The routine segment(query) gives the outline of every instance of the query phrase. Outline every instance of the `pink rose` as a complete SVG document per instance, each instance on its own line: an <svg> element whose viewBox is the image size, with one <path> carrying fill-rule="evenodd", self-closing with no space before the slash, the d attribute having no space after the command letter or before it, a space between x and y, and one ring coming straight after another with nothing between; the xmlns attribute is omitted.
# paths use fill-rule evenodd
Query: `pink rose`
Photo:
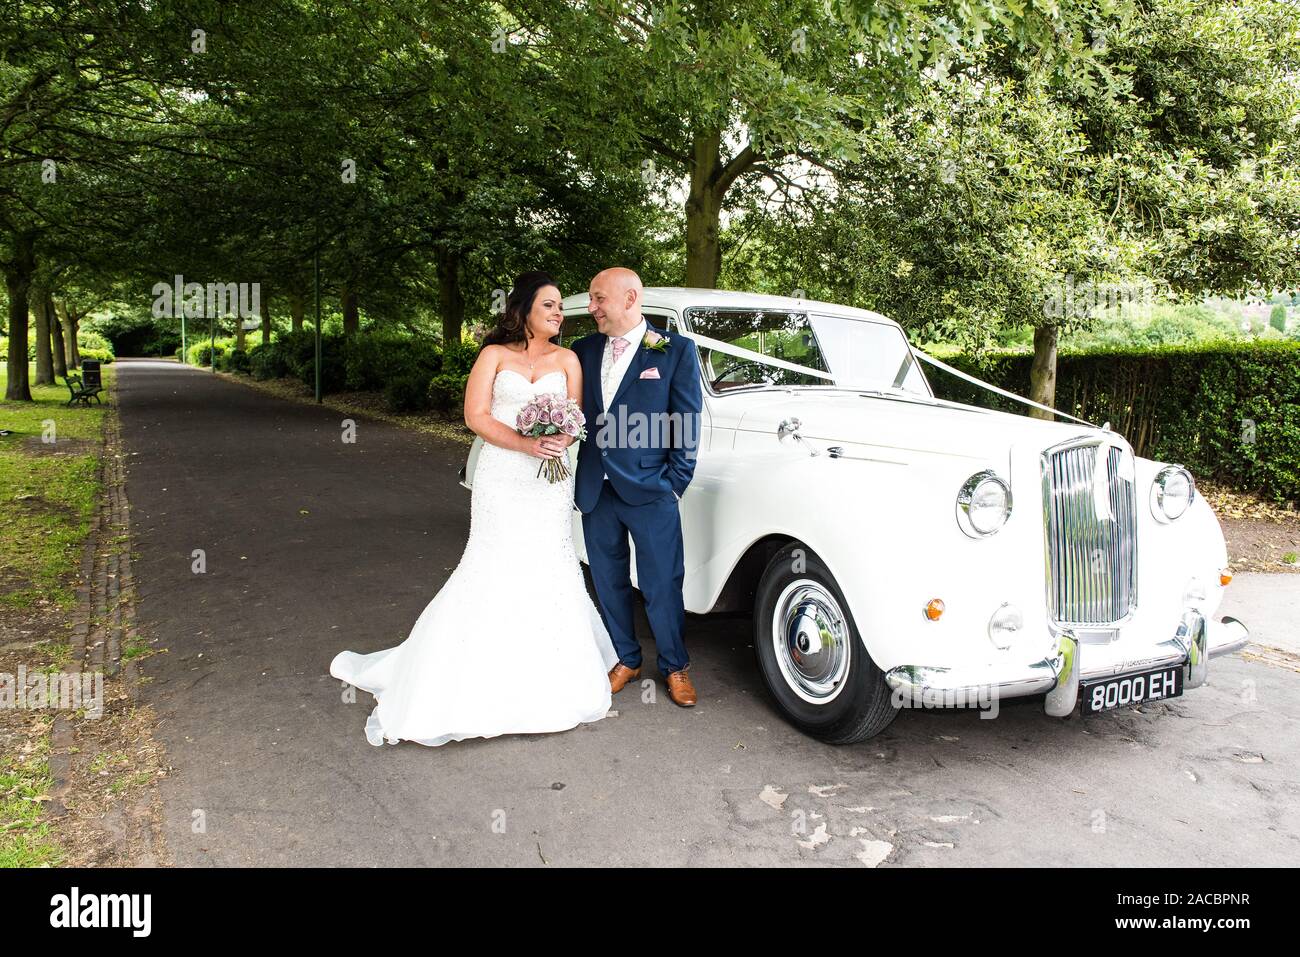
<svg viewBox="0 0 1300 957"><path fill-rule="evenodd" d="M529 405L523 408L517 417L517 426L520 431L526 433L532 429L537 422L537 410L535 406Z"/></svg>

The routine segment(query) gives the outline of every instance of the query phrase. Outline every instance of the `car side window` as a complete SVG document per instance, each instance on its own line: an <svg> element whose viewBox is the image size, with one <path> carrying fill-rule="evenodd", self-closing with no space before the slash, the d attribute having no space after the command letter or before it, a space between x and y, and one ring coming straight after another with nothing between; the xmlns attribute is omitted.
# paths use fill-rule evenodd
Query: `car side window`
<svg viewBox="0 0 1300 957"><path fill-rule="evenodd" d="M829 371L806 313L771 310L737 309L692 309L689 313L692 329L704 336L771 357L822 372ZM778 385L823 385L827 381L818 377L778 368L701 346L700 357L703 375L710 388L716 392L747 386Z"/></svg>

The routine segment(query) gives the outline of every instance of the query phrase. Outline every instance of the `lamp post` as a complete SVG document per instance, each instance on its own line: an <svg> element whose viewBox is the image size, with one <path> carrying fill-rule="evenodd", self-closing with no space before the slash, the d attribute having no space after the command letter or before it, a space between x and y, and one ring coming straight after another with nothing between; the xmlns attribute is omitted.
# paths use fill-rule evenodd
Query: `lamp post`
<svg viewBox="0 0 1300 957"><path fill-rule="evenodd" d="M318 242L314 257L315 328L315 397L318 404L322 402L321 364L321 314L320 281L319 244Z"/></svg>

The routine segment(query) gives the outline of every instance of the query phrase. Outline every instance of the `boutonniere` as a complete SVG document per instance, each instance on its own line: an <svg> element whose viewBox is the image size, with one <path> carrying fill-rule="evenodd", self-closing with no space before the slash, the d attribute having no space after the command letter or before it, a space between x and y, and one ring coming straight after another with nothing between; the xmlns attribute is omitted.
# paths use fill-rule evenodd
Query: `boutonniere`
<svg viewBox="0 0 1300 957"><path fill-rule="evenodd" d="M652 329L647 329L642 341L643 347L657 352L664 353L667 349L671 342L670 338L661 335Z"/></svg>

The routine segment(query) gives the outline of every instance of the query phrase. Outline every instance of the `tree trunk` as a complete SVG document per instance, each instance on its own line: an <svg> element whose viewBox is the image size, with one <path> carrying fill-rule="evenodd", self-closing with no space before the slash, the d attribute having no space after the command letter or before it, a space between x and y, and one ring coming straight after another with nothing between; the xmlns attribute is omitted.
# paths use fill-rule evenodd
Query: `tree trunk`
<svg viewBox="0 0 1300 957"><path fill-rule="evenodd" d="M46 311L49 318L49 327L54 371L56 378L61 378L66 376L68 372L66 355L62 328L51 296L47 294L46 305Z"/></svg>
<svg viewBox="0 0 1300 957"><path fill-rule="evenodd" d="M359 313L357 295L350 287L344 287L342 299L343 327L344 335L352 335L359 331Z"/></svg>
<svg viewBox="0 0 1300 957"><path fill-rule="evenodd" d="M437 256L437 272L439 284L440 308L442 320L443 345L458 344L461 340L465 314L465 300L461 283L460 254L449 250L439 249Z"/></svg>
<svg viewBox="0 0 1300 957"><path fill-rule="evenodd" d="M68 311L71 328L70 336L73 345L72 349L75 360L75 364L79 370L82 365L82 359L80 351L79 338L79 333L80 319L85 315L70 307Z"/></svg>
<svg viewBox="0 0 1300 957"><path fill-rule="evenodd" d="M270 295L265 295L260 302L260 307L262 323L261 328L261 342L265 347L271 343L272 319L269 304Z"/></svg>
<svg viewBox="0 0 1300 957"><path fill-rule="evenodd" d="M721 135L716 131L696 134L692 146L692 157L689 194L686 202L686 283L687 287L716 288L720 267L719 225L721 204L725 189L720 182L722 167L720 152Z"/></svg>
<svg viewBox="0 0 1300 957"><path fill-rule="evenodd" d="M303 329L305 305L304 295L297 291L292 291L289 296L289 301L291 321L291 328L294 333L299 332Z"/></svg>
<svg viewBox="0 0 1300 957"><path fill-rule="evenodd" d="M15 256L4 271L9 304L8 317L8 375L5 396L6 400L31 402L27 354L29 321L28 304L32 276L35 271L34 240L30 234L19 234L14 237Z"/></svg>
<svg viewBox="0 0 1300 957"><path fill-rule="evenodd" d="M43 287L33 284L30 294L30 304L34 319L35 351L35 385L55 385L53 359L50 338L51 315L45 310L49 292Z"/></svg>
<svg viewBox="0 0 1300 957"><path fill-rule="evenodd" d="M1029 398L1043 405L1055 407L1058 333L1057 327L1048 325L1034 328L1034 356L1031 368L1030 391ZM1055 419L1051 413L1034 409L1029 414L1033 417L1050 420Z"/></svg>
<svg viewBox="0 0 1300 957"><path fill-rule="evenodd" d="M67 362L70 369L79 369L81 363L77 335L78 316L75 311L66 301L55 304L62 324L67 350Z"/></svg>

